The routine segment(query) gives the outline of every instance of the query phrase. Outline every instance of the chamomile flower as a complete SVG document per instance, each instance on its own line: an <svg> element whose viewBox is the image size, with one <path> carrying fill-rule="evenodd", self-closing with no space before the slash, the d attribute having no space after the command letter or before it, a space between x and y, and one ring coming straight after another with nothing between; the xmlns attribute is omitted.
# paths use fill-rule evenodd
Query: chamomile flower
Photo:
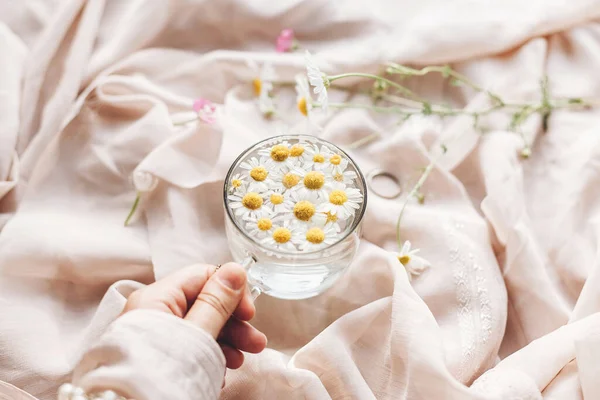
<svg viewBox="0 0 600 400"><path fill-rule="evenodd" d="M273 183L272 188L278 188L285 192L286 191L291 190L298 187L301 185L302 177L302 172L295 169L290 170L281 170L275 171L271 174Z"/></svg>
<svg viewBox="0 0 600 400"><path fill-rule="evenodd" d="M267 118L272 117L275 113L275 102L273 96L270 91L262 91L259 97L258 103L260 112Z"/></svg>
<svg viewBox="0 0 600 400"><path fill-rule="evenodd" d="M230 207L238 218L245 220L258 219L271 214L271 210L265 206L263 197L258 193L242 189L235 193L228 195L227 199Z"/></svg>
<svg viewBox="0 0 600 400"><path fill-rule="evenodd" d="M275 107L272 95L273 86L272 82L276 80L277 76L273 67L270 63L265 62L259 69L258 65L251 59L247 60L247 64L254 74L252 80L253 94L258 98L259 108L264 115L271 116L275 111Z"/></svg>
<svg viewBox="0 0 600 400"><path fill-rule="evenodd" d="M265 204L276 214L285 212L292 209L294 204L289 193L287 193L283 187L277 187L272 189L265 193Z"/></svg>
<svg viewBox="0 0 600 400"><path fill-rule="evenodd" d="M262 193L268 190L273 185L273 181L269 176L269 165L264 160L260 160L256 157L253 157L248 160L241 163L240 168L247 171L248 177L249 178L248 191L252 191Z"/></svg>
<svg viewBox="0 0 600 400"><path fill-rule="evenodd" d="M363 201L363 197L359 189L348 187L341 183L336 182L327 186L330 190L327 200L318 206L317 211L323 213L328 213L335 215L344 220L353 215Z"/></svg>
<svg viewBox="0 0 600 400"><path fill-rule="evenodd" d="M293 191L297 191L299 195L303 196L309 194L313 194L317 195L319 199L323 200L327 199L328 195L327 186L331 184L332 182L331 176L321 171L315 171L297 168L291 171L291 172L300 176L301 180L298 185L294 186Z"/></svg>
<svg viewBox="0 0 600 400"><path fill-rule="evenodd" d="M342 183L347 186L351 186L355 183L354 182L358 177L358 175L353 171L343 171L345 172L337 173L333 173L331 177L333 181L338 183Z"/></svg>
<svg viewBox="0 0 600 400"><path fill-rule="evenodd" d="M292 238L301 228L294 224L288 220L284 220L276 226L274 226L271 235L261 240L262 244L270 247L276 249L293 252L297 250L292 241Z"/></svg>
<svg viewBox="0 0 600 400"><path fill-rule="evenodd" d="M279 170L291 167L295 164L290 159L291 152L290 147L287 141L283 141L270 147L265 148L258 151L259 155L268 160L272 170Z"/></svg>
<svg viewBox="0 0 600 400"><path fill-rule="evenodd" d="M329 225L323 226L312 226L305 230L299 230L295 232L292 238L292 242L302 251L315 251L329 246L335 243L339 240L340 236L333 226Z"/></svg>
<svg viewBox="0 0 600 400"><path fill-rule="evenodd" d="M296 224L301 226L312 225L324 225L327 219L326 215L322 213L318 213L317 210L320 204L320 200L316 194L308 192L300 194L298 191L293 191L289 194L292 201L292 207L286 209L284 215L277 218L293 220Z"/></svg>
<svg viewBox="0 0 600 400"><path fill-rule="evenodd" d="M309 51L306 51L305 56L307 71L308 78L310 85L314 87L313 92L318 95L318 101L323 111L327 111L328 101L328 96L327 89L329 86L329 81L326 75L322 73L316 64Z"/></svg>
<svg viewBox="0 0 600 400"><path fill-rule="evenodd" d="M242 174L238 173L232 176L229 182L229 186L228 188L230 193L232 193L243 189L246 184L246 177L242 176Z"/></svg>
<svg viewBox="0 0 600 400"><path fill-rule="evenodd" d="M148 172L140 170L135 170L132 176L132 180L135 187L138 192L150 192L154 190L158 184L158 179L152 174Z"/></svg>
<svg viewBox="0 0 600 400"><path fill-rule="evenodd" d="M414 276L420 275L425 269L430 267L430 263L423 258L416 255L421 249L415 249L411 250L411 244L409 241L405 241L400 252L395 254L398 260L405 268L408 274L409 280Z"/></svg>
<svg viewBox="0 0 600 400"><path fill-rule="evenodd" d="M297 75L295 79L296 80L296 84L295 88L296 92L296 104L298 109L300 113L307 117L308 117L312 109L312 98L308 81L305 75Z"/></svg>
<svg viewBox="0 0 600 400"><path fill-rule="evenodd" d="M338 154L333 154L329 156L328 160L330 172L334 175L343 174L349 164L348 158L345 158Z"/></svg>
<svg viewBox="0 0 600 400"><path fill-rule="evenodd" d="M247 231L252 237L256 237L260 239L264 238L273 234L274 225L272 219L268 216L264 216L260 218L251 218L247 219L246 227Z"/></svg>
<svg viewBox="0 0 600 400"><path fill-rule="evenodd" d="M310 145L305 147L304 156L303 168L307 170L311 169L318 170L324 170L330 166L329 161L330 157L334 155L329 148L323 145L319 147L318 145Z"/></svg>
<svg viewBox="0 0 600 400"><path fill-rule="evenodd" d="M338 215L330 213L331 212L326 212L322 214L324 214L326 218L325 223L325 227L330 226L334 228L338 233L341 232L341 228L338 222L340 220L339 219Z"/></svg>

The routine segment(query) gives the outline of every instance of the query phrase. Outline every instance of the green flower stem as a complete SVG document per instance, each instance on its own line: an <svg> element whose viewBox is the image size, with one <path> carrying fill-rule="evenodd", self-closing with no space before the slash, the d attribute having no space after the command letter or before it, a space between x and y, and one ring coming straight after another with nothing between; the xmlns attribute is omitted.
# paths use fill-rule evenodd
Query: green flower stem
<svg viewBox="0 0 600 400"><path fill-rule="evenodd" d="M176 126L186 125L186 124L199 120L199 118L197 115L195 118L188 120L177 122L175 123L174 121L173 125Z"/></svg>
<svg viewBox="0 0 600 400"><path fill-rule="evenodd" d="M131 209L124 223L124 226L127 226L129 223L134 214L137 209L138 208L141 197L141 193L137 191L136 196L136 197L133 204Z"/></svg>
<svg viewBox="0 0 600 400"><path fill-rule="evenodd" d="M327 77L330 83L336 80L348 77L359 77L372 79L377 81L384 82L390 86L395 88L400 92L408 96L413 97L417 100L417 96L412 91L405 87L393 81L383 77L377 75L365 73L346 73L344 74L336 75Z"/></svg>

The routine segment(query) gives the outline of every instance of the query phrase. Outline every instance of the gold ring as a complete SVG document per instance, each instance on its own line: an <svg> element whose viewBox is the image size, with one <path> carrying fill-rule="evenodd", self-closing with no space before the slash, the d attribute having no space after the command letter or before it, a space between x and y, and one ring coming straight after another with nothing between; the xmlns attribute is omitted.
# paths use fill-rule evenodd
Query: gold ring
<svg viewBox="0 0 600 400"><path fill-rule="evenodd" d="M376 169L369 172L366 177L367 185L371 192L375 193L378 196L387 199L394 199L398 197L402 194L402 189L399 178L392 174L379 169ZM390 179L393 183L397 185L398 188L396 193L389 195L379 193L374 189L373 184L373 180L378 177L384 177Z"/></svg>
<svg viewBox="0 0 600 400"><path fill-rule="evenodd" d="M218 264L216 267L215 271L217 271L221 266L221 264Z"/></svg>

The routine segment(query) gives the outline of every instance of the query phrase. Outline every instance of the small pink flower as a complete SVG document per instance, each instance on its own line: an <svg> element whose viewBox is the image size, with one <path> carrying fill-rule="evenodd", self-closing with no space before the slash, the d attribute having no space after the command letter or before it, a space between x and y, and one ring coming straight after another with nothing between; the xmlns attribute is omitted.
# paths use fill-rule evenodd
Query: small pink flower
<svg viewBox="0 0 600 400"><path fill-rule="evenodd" d="M287 52L291 50L294 44L294 31L291 29L283 29L277 39L276 44L276 51L281 53L283 52Z"/></svg>
<svg viewBox="0 0 600 400"><path fill-rule="evenodd" d="M198 115L199 119L206 123L211 124L215 122L216 120L214 115L216 111L216 107L209 99L199 98L194 101L192 108Z"/></svg>

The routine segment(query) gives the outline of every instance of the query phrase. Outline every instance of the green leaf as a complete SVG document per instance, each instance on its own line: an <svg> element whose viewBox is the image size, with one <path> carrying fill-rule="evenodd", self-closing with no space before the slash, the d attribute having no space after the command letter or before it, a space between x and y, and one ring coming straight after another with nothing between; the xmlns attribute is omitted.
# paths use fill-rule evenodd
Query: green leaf
<svg viewBox="0 0 600 400"><path fill-rule="evenodd" d="M423 102L423 109L422 111L424 115L431 115L433 111L432 110L431 104L427 102Z"/></svg>
<svg viewBox="0 0 600 400"><path fill-rule="evenodd" d="M449 150L448 149L447 146L445 144L441 144L441 148L444 154L445 153Z"/></svg>
<svg viewBox="0 0 600 400"><path fill-rule="evenodd" d="M581 104L583 103L583 99L579 98L570 98L569 100L568 98L568 103L571 104Z"/></svg>

